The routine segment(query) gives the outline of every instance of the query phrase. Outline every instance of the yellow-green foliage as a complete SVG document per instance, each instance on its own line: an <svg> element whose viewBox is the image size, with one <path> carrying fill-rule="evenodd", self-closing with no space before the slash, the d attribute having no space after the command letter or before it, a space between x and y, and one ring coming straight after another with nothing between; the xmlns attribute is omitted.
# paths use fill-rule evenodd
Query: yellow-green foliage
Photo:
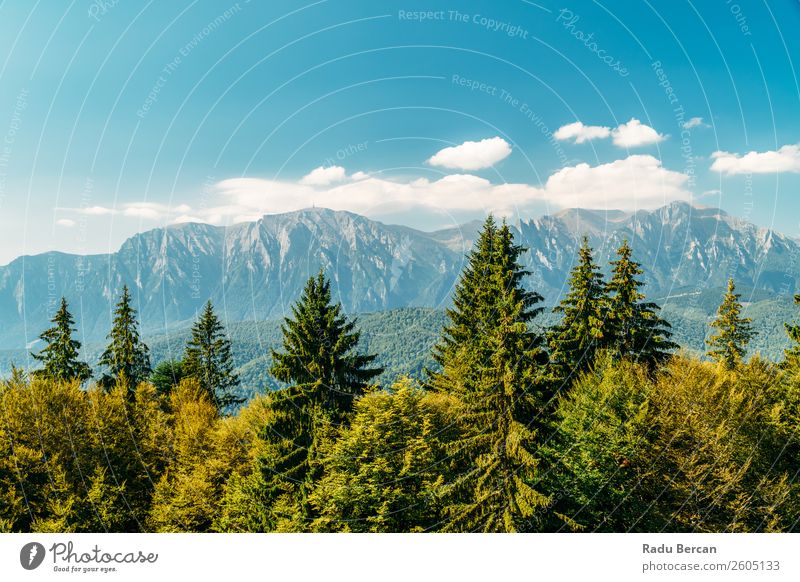
<svg viewBox="0 0 800 582"><path fill-rule="evenodd" d="M0 385L0 531L76 532L99 531L334 531L377 532L464 530L465 521L452 518L475 505L475 491L491 496L493 489L503 487L502 472L488 469L495 459L475 421L475 404L458 395L425 391L405 381L388 391L373 390L356 400L347 422L336 426L314 411L299 416L287 413L285 394L280 392L256 398L234 416L222 416L195 380L185 380L167 396L160 396L150 384L140 384L132 397L124 384L106 391L73 383L17 377ZM547 423L534 408L530 417L547 437L526 435L526 465L537 467L525 483L548 501L525 512L527 521L506 524L500 511L492 528L500 530L517 526L540 531L792 531L800 516L800 489L796 483L800 453L800 371L796 366L776 366L757 358L733 368L678 355L658 368L603 357L562 392ZM505 439L486 441L514 448L516 432L508 429Z"/></svg>
<svg viewBox="0 0 800 582"><path fill-rule="evenodd" d="M94 388L84 392L78 382L62 382L35 377L29 381L16 380L5 384L0 392L1 431L3 438L0 462L0 497L9 501L0 508L0 527L7 531L141 531L149 508L153 477L163 467L166 450L156 443L165 442L166 427L159 424L155 394L149 386L140 386L132 403L126 400L127 386L118 386L107 392Z"/></svg>
<svg viewBox="0 0 800 582"><path fill-rule="evenodd" d="M455 420L459 418L459 402L451 396L424 392L406 380L395 386L392 392L373 392L357 401L353 422L324 453L324 476L310 497L320 516L312 526L317 531L388 532L423 531L437 528L443 518L441 495L445 476L452 472L453 459L446 450L456 431Z"/></svg>

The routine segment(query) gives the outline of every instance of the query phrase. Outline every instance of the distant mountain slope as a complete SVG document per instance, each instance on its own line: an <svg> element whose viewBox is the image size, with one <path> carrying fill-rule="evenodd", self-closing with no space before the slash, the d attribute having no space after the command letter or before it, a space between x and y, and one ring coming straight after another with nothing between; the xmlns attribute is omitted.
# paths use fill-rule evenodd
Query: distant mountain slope
<svg viewBox="0 0 800 582"><path fill-rule="evenodd" d="M444 308L480 226L480 222L431 233L379 223L356 214L309 208L224 228L201 224L185 224L147 231L128 240L117 253L82 257L55 252L20 258L0 268L0 349L18 349L32 346L62 294L70 303L85 344L103 340L109 328L111 310L123 282L131 286L145 333L151 336L184 327L208 298L212 298L227 322L271 320L283 316L298 296L306 279L323 267L332 278L335 296L350 313L381 311L405 307ZM655 211L636 212L573 210L521 222L514 227L521 243L531 250L523 257L532 273L527 284L541 292L551 305L560 298L582 234L587 234L597 250L599 262L605 264L624 237L629 239L644 270L650 297L662 297L668 310L673 302L683 307L700 293L717 294L731 275L741 288L768 292L769 297L790 297L800 276L800 245L791 238L732 217L717 209L696 208L678 201Z"/></svg>

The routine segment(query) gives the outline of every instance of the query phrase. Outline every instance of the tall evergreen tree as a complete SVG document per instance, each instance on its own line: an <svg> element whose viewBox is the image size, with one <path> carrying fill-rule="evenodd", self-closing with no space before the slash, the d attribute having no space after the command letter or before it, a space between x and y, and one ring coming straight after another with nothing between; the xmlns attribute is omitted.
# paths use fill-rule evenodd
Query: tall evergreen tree
<svg viewBox="0 0 800 582"><path fill-rule="evenodd" d="M669 357L671 351L679 346L671 341L670 324L658 316L657 312L660 308L657 304L645 301L645 295L638 289L644 284L638 278L643 272L639 264L631 259L632 250L626 239L617 251L618 259L612 262L612 277L606 288L607 302L606 328L609 332L604 335L603 343L615 357L653 365L663 361Z"/></svg>
<svg viewBox="0 0 800 582"><path fill-rule="evenodd" d="M100 384L107 388L124 378L128 383L131 394L135 391L136 386L147 378L151 372L149 349L145 343L140 338L136 316L136 311L131 305L131 296L126 284L118 303L115 308L112 329L108 337L111 341L101 356L99 364L108 369L101 379Z"/></svg>
<svg viewBox="0 0 800 582"><path fill-rule="evenodd" d="M184 376L195 378L219 409L242 403L244 399L235 395L233 391L239 384L239 379L235 372L231 351L231 342L227 337L223 326L213 309L210 299L192 329L192 336L186 347L181 371Z"/></svg>
<svg viewBox="0 0 800 582"><path fill-rule="evenodd" d="M290 386L272 393L268 399L270 413L260 437L260 453L255 460L255 471L227 495L225 520L234 529L257 530L304 531L316 516L309 497L322 473L321 449L331 440L336 425L347 422L356 397L364 393L370 381L383 371L371 365L377 356L363 354L357 351L360 335L354 320L348 320L341 312L341 305L332 303L330 284L321 270L318 275L309 279L299 300L292 308L292 317L285 320L282 331L284 337L283 351L271 353L274 361L271 371L274 377Z"/></svg>
<svg viewBox="0 0 800 582"><path fill-rule="evenodd" d="M732 277L728 282L727 290L718 309L716 320L710 325L719 332L706 341L710 348L708 356L724 365L727 369L732 369L741 363L746 353L747 344L755 335L751 325L751 319L741 316L742 306L739 301L740 295L735 293L735 285Z"/></svg>
<svg viewBox="0 0 800 582"><path fill-rule="evenodd" d="M549 331L548 338L552 363L557 378L565 379L575 376L592 365L597 351L603 339L606 301L605 286L599 267L595 264L587 236L583 236L578 262L573 269L569 281L569 290L566 297L554 308L554 312L562 314L562 320Z"/></svg>
<svg viewBox="0 0 800 582"><path fill-rule="evenodd" d="M790 348L785 349L785 360L787 364L795 364L800 363L800 324L790 324L786 323L785 326L788 336L794 343ZM800 294L794 296L794 303L800 305Z"/></svg>
<svg viewBox="0 0 800 582"><path fill-rule="evenodd" d="M309 279L297 304L292 307L292 318L286 318L281 330L284 338L282 352L272 351L273 363L270 372L279 381L300 386L317 386L311 400L337 415L351 410L354 397L362 394L370 381L381 373L383 369L370 367L377 356L360 354L357 349L360 337L355 320L348 320L341 312L341 303L332 304L330 284L321 270L318 275Z"/></svg>
<svg viewBox="0 0 800 582"><path fill-rule="evenodd" d="M540 295L523 288L522 280L528 273L520 266L519 257L526 249L514 243L510 228L505 224L498 228L491 219L486 222L470 258L470 262L456 289L456 296L459 300L449 312L450 321L437 354L441 370L431 376L431 387L458 395L465 405L460 419L464 432L454 445L454 450L467 458L466 469L447 489L452 496L447 529L455 531L514 531L530 529L535 511L546 503L546 497L534 488L537 462L534 453L536 446L536 422L547 398L543 391L544 337L532 329L533 320L542 312Z"/></svg>
<svg viewBox="0 0 800 582"><path fill-rule="evenodd" d="M40 339L47 344L39 354L32 354L34 359L43 363L43 368L33 373L37 376L44 377L55 380L68 381L77 380L82 382L90 378L92 374L89 365L78 359L81 348L81 343L72 337L74 320L69 311L67 301L62 297L60 306L51 321L54 325L40 334Z"/></svg>
<svg viewBox="0 0 800 582"><path fill-rule="evenodd" d="M467 264L462 273L453 295L453 306L446 310L449 322L443 329L441 339L433 349L432 356L439 368L443 368L446 362L455 357L466 345L475 343L481 338L482 330L490 326L492 318L492 298L486 294L491 291L486 282L491 272L498 228L492 215L488 215L473 248L467 256ZM444 382L439 388L447 389L447 379L439 371L428 370L430 385L436 386Z"/></svg>

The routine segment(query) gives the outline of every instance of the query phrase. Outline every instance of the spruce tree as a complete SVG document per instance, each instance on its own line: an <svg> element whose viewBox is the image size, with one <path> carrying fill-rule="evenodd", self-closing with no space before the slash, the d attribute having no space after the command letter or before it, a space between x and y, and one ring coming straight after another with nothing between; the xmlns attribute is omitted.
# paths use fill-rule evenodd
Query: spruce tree
<svg viewBox="0 0 800 582"><path fill-rule="evenodd" d="M742 306L739 301L740 295L735 293L735 285L732 277L728 282L727 290L718 309L716 320L710 325L719 331L706 342L710 348L707 355L716 361L722 363L727 369L732 369L741 363L746 353L746 346L755 335L751 325L751 319L742 317Z"/></svg>
<svg viewBox="0 0 800 582"><path fill-rule="evenodd" d="M800 363L800 324L790 324L786 323L785 326L788 336L792 340L793 345L785 350L785 363L788 365ZM794 296L794 303L800 305L800 294Z"/></svg>
<svg viewBox="0 0 800 582"><path fill-rule="evenodd" d="M150 377L150 381L156 389L159 394L164 395L170 394L173 388L177 386L186 375L185 374L182 361L178 360L166 360L159 363L153 371Z"/></svg>
<svg viewBox="0 0 800 582"><path fill-rule="evenodd" d="M483 329L489 326L492 318L492 298L486 295L491 291L486 282L491 273L494 249L498 229L493 216L489 215L485 221L473 248L467 256L467 264L454 291L452 300L453 306L445 311L450 322L443 329L441 339L433 349L432 357L440 369L468 344L473 344L479 340ZM447 389L447 378L442 376L440 372L435 370L428 370L430 384L435 387L444 382L440 388Z"/></svg>
<svg viewBox="0 0 800 582"><path fill-rule="evenodd" d="M326 443L332 441L337 425L346 424L356 397L364 394L369 382L383 371L371 365L377 356L361 354L357 349L360 337L355 320L348 320L341 312L341 305L332 303L330 284L321 270L318 275L309 279L299 300L292 308L292 318L286 318L282 330L284 338L282 352L273 351L271 372L277 380L291 385L271 394L267 400L270 413L260 437L260 453L255 460L256 469L251 476L241 482L236 494L236 503L226 511L228 521L243 529L290 531L304 531L316 515L310 501L310 495L321 476L321 450ZM237 510L242 505L247 508L244 512Z"/></svg>
<svg viewBox="0 0 800 582"><path fill-rule="evenodd" d="M194 377L207 393L210 399L220 410L232 405L241 404L245 400L235 395L234 390L239 384L239 379L235 372L231 351L231 342L227 337L223 326L213 309L213 305L209 299L200 317L193 325L191 338L187 344L182 364L182 374L186 377Z"/></svg>
<svg viewBox="0 0 800 582"><path fill-rule="evenodd" d="M106 367L107 371L101 379L100 384L107 388L124 379L128 384L131 395L135 392L136 386L147 378L151 372L149 353L149 348L140 338L136 316L136 311L131 305L131 299L128 287L124 285L122 294L114 312L112 329L108 337L111 341L99 359L100 366Z"/></svg>
<svg viewBox="0 0 800 582"><path fill-rule="evenodd" d="M465 272L456 290L458 301L449 312L450 320L437 354L442 369L431 376L431 388L458 395L464 403L460 418L463 434L452 447L455 453L466 456L466 469L446 489L452 500L448 509L449 519L446 529L453 531L515 531L531 529L535 513L548 499L534 488L536 477L536 427L548 396L544 392L543 370L546 359L543 336L532 328L533 321L542 311L540 294L524 289L522 282L527 273L518 261L525 249L514 243L510 228L505 224L498 228L490 218L485 224Z"/></svg>
<svg viewBox="0 0 800 582"><path fill-rule="evenodd" d="M357 350L360 336L355 320L348 320L341 312L341 303L332 304L330 284L321 270L318 275L309 279L297 304L292 307L292 318L287 318L281 328L283 339L283 352L272 351L273 363L270 372L278 381L299 386L315 386L311 400L338 416L351 410L354 397L361 395L371 380L382 373L383 369L370 367L377 356L360 354Z"/></svg>
<svg viewBox="0 0 800 582"><path fill-rule="evenodd" d="M565 298L554 308L554 312L562 314L562 320L552 328L548 335L552 365L556 377L560 379L573 378L593 364L596 353L603 339L606 301L605 284L599 268L594 262L588 237L584 236L579 252L578 262L573 269L569 281L569 290Z"/></svg>
<svg viewBox="0 0 800 582"><path fill-rule="evenodd" d="M618 259L612 262L612 277L607 286L606 328L609 332L604 335L603 346L608 348L616 358L623 358L653 366L666 360L678 345L671 341L670 324L658 316L657 312L660 308L657 304L645 301L645 295L638 290L644 283L637 278L644 273L639 264L631 259L632 250L626 239L617 251Z"/></svg>
<svg viewBox="0 0 800 582"><path fill-rule="evenodd" d="M89 365L78 359L82 343L72 338L74 320L69 311L67 301L62 297L60 306L51 321L54 325L40 334L40 339L47 344L39 354L32 354L34 359L43 363L43 368L34 372L35 376L64 381L78 380L82 382L90 378L92 374Z"/></svg>

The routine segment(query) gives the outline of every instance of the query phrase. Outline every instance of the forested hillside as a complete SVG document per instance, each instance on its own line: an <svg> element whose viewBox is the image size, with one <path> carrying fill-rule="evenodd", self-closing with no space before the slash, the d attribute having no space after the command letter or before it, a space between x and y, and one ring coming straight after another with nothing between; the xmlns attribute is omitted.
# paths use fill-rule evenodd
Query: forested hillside
<svg viewBox="0 0 800 582"><path fill-rule="evenodd" d="M767 310L785 335L787 348L776 363L751 354L758 331L733 279L729 279L703 334L705 361L684 351L658 303L646 296L642 268L624 239L606 267L597 262L588 237L583 239L563 297L554 309L522 282L528 275L514 230L489 218L480 230L446 311L401 310L353 319L346 314L323 270L307 280L280 327L251 324L231 335L208 300L185 335L164 340L159 357L144 339L129 289L124 285L117 297L108 340L95 364L85 363L75 331L78 324L65 298L41 337L42 348L31 354L37 365L30 373L15 367L0 389L0 531L73 532L111 531L202 532L548 532L552 531L789 532L800 522L800 325L776 321L775 306ZM234 361L235 334L259 338L245 350L264 384L276 388L243 402L241 366ZM699 311L711 298L701 294L684 302ZM800 294L781 307L800 312Z"/></svg>

